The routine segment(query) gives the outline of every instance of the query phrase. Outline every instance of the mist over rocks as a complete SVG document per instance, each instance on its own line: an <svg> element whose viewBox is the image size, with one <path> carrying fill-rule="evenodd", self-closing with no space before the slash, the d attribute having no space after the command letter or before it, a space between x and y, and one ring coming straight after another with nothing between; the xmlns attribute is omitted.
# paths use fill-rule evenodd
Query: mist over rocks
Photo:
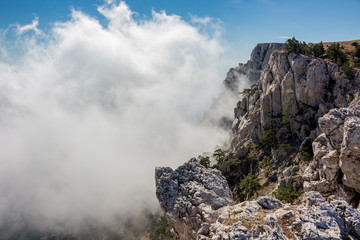
<svg viewBox="0 0 360 240"><path fill-rule="evenodd" d="M243 89L248 88L252 85L257 82L260 77L262 71L268 63L272 52L284 47L284 44L280 43L258 43L252 51L249 61L245 64L239 63L239 65L230 69L220 87L219 96L213 99L210 109L204 114L203 121L220 127L226 129L230 129L233 121L233 106L235 106Z"/></svg>
<svg viewBox="0 0 360 240"><path fill-rule="evenodd" d="M165 213L168 220L173 226L176 239L269 239L355 239L360 238L360 213L340 197L331 197L328 201L318 192L310 191L305 193L301 204L295 205L288 204L284 205L278 200L268 196L258 198L256 201L249 201L233 204L231 193L225 179L218 170L206 168L199 164L197 159L192 159L174 171L169 168L156 168L155 175L157 196L160 204Z"/></svg>
<svg viewBox="0 0 360 240"><path fill-rule="evenodd" d="M150 16L138 16L124 1L105 1L98 6L99 16L95 17L78 10L71 11L69 20L52 24L50 29L39 34L32 28L24 32L19 24L1 34L0 69L0 142L3 147L0 153L0 227L3 240L13 230L18 233L29 225L33 229L54 232L74 232L88 221L121 233L127 218L131 219L143 213L144 209L158 209L154 188L152 168L163 165L178 166L185 158L190 158L210 149L227 139L228 132L199 122L203 113L209 108L212 96L216 96L223 73L220 64L224 50L215 19L193 23L175 15L152 11ZM15 36L14 43L5 42L7 34ZM33 25L40 30L42 22L41 18Z"/></svg>
<svg viewBox="0 0 360 240"><path fill-rule="evenodd" d="M174 227L175 235L180 239L359 239L360 214L358 210L360 192L358 187L360 183L358 173L360 140L359 123L360 69L355 69L351 75L344 74L343 67L335 63L312 57L294 53L289 53L280 48L271 51L266 64L257 63L262 67L261 74L251 87L243 90L243 98L237 102L234 112L230 144L222 149L224 157L211 167L219 169L228 182L221 186L225 189L231 188L234 204L228 204L214 211L211 207L201 206L201 214L195 216L196 224L182 225L191 217L187 215L180 219L164 208L167 218ZM257 191L253 190L251 199L247 201L248 195L242 181L246 178L257 182L261 185L261 197L256 199ZM167 190L157 185L157 192L162 192ZM229 79L236 83L237 75ZM193 200L184 198L188 203ZM238 86L232 84L233 90ZM161 204L164 199L158 198ZM235 68L229 71L235 73ZM281 202L272 196L279 198Z"/></svg>
<svg viewBox="0 0 360 240"><path fill-rule="evenodd" d="M168 168L156 168L155 172L156 188L156 195L159 200L161 208L166 212L166 215L171 224L175 225L176 236L181 239L196 239L196 233L204 219L211 217L216 210L232 203L232 193L227 185L226 180L219 170L206 168L201 165L197 159L193 158L175 170Z"/></svg>

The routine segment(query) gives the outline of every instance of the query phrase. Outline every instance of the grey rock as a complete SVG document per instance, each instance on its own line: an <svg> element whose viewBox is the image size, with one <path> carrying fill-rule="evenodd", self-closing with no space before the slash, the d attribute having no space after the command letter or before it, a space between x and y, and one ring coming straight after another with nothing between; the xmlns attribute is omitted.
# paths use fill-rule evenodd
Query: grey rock
<svg viewBox="0 0 360 240"><path fill-rule="evenodd" d="M243 87L249 87L258 81L262 71L268 63L272 52L284 47L284 43L261 43L256 45L250 56L250 60L244 64L241 63L237 66L229 70L222 84L218 97L213 100L210 110L204 114L204 121L230 130L233 122L232 116L224 111L224 106L228 106L233 107L238 100L240 91L241 92ZM234 114L238 116L243 116L248 111L248 107L258 98L255 96L247 102L243 102L239 109L235 110Z"/></svg>
<svg viewBox="0 0 360 240"><path fill-rule="evenodd" d="M156 179L158 189L157 194L168 219L174 227L175 236L179 239L265 239L358 239L360 235L360 212L347 203L344 199L333 195L327 199L318 192L313 191L305 192L303 198L303 203L296 205L287 204L283 205L280 201L268 196L258 198L257 201L247 201L231 206L231 194L225 180L217 170L207 169L201 166L195 158L174 171L167 168L158 168L156 175L160 179ZM168 189L175 191L173 185L168 183L175 182L178 186L176 193L168 194L163 193ZM223 199L221 206L213 199ZM166 189L160 189L168 186L172 186Z"/></svg>
<svg viewBox="0 0 360 240"><path fill-rule="evenodd" d="M177 236L184 239L195 237L196 232L200 229L204 217L211 216L211 212L228 205L232 204L232 195L225 179L219 170L202 167L197 159L194 158L189 161L175 170L168 168L156 168L155 172L156 188L156 194L162 208L166 213L167 218L174 226Z"/></svg>
<svg viewBox="0 0 360 240"><path fill-rule="evenodd" d="M360 193L360 177L358 173L360 172L360 112L358 104L355 104L351 107L347 108L333 109L319 119L319 126L323 133L317 137L313 143L314 161L306 170L304 176L304 188L306 191L313 190L325 193L333 192L337 189L343 189L342 184L349 188L354 190ZM350 195L343 191L337 191L338 194L345 194L342 196L348 200ZM341 170L343 175L342 182L338 182L338 177ZM319 177L317 182L315 175L319 172Z"/></svg>
<svg viewBox="0 0 360 240"><path fill-rule="evenodd" d="M266 196L262 196L264 197L261 197L256 200L258 204L262 206L262 207L266 209L270 209L279 208L283 206L281 202L279 200L272 197Z"/></svg>

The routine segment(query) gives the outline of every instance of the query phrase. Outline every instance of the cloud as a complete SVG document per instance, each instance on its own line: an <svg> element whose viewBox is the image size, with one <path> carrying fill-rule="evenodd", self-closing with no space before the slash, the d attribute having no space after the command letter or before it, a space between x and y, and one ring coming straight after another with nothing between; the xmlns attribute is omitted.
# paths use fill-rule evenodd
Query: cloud
<svg viewBox="0 0 360 240"><path fill-rule="evenodd" d="M285 36L280 36L277 38L282 39L289 39L293 37Z"/></svg>
<svg viewBox="0 0 360 240"><path fill-rule="evenodd" d="M217 34L200 31L198 27L184 21L181 17L160 12L153 12L151 17L144 19L134 18L134 12L123 2L108 1L97 9L108 21L108 25L102 26L97 19L75 9L69 21L57 23L43 39L41 43L34 41L25 46L26 53L15 61L0 60L0 143L2 147L0 154L0 216L25 216L38 225L47 226L61 222L68 226L79 224L87 217L110 223L113 216L139 212L144 208L158 206L155 196L154 175L155 166L176 166L204 151L210 151L227 138L227 133L219 129L199 124L202 115L209 108L212 97L216 95L223 75L220 61L223 48ZM37 17L32 24L17 27L18 34L32 30L36 36L39 32Z"/></svg>
<svg viewBox="0 0 360 240"><path fill-rule="evenodd" d="M39 21L37 16L36 18L34 18L31 24L23 25L16 24L17 33L20 35L24 33L25 32L32 31L36 34L42 34L42 31L38 29Z"/></svg>

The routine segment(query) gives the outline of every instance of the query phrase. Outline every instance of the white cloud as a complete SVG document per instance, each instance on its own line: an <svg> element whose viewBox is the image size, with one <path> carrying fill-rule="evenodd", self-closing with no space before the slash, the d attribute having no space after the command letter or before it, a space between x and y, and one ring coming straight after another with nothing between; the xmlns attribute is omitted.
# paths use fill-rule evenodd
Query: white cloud
<svg viewBox="0 0 360 240"><path fill-rule="evenodd" d="M277 38L282 39L289 39L293 37L285 36L280 36Z"/></svg>
<svg viewBox="0 0 360 240"><path fill-rule="evenodd" d="M45 39L52 39L44 44L29 43L29 50L16 65L0 61L0 144L2 148L0 155L0 194L2 198L0 205L0 215L26 213L40 223L52 223L66 220L66 224L75 224L87 216L110 222L112 215L139 211L146 206L156 206L154 179L154 166L176 166L204 151L209 151L227 138L227 134L220 130L200 125L196 122L209 107L212 97L216 95L223 75L220 57L223 49L217 36L203 32L175 15L168 15L164 12L153 12L151 18L135 20L132 12L124 2L117 4L110 0L98 9L109 22L107 27L102 26L97 19L78 11L73 11L71 21L57 23ZM32 24L18 27L19 34L29 30L40 33L36 18Z"/></svg>
<svg viewBox="0 0 360 240"><path fill-rule="evenodd" d="M42 31L38 29L39 21L37 16L36 18L34 18L31 24L23 25L16 24L17 33L20 35L24 33L25 32L32 31L36 34L42 34Z"/></svg>

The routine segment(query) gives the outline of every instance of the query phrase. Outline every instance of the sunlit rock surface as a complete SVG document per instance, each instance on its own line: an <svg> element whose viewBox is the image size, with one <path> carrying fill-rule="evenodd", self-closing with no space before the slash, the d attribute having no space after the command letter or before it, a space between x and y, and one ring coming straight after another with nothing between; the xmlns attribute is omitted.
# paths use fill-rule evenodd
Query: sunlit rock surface
<svg viewBox="0 0 360 240"><path fill-rule="evenodd" d="M280 239L360 239L360 213L340 197L331 196L327 199L317 192L311 191L304 194L302 203L297 205L283 204L278 200L268 196L258 198L256 201L246 201L232 206L232 196L226 181L219 171L202 167L196 159L192 159L174 171L169 168L157 168L155 176L157 188L156 192L161 206L172 225L177 239Z"/></svg>
<svg viewBox="0 0 360 240"><path fill-rule="evenodd" d="M229 147L223 162L219 167L229 182L226 182L218 170L204 168L194 159L174 171L168 168L157 168L156 173L157 194L160 204L174 228L177 239L360 239L360 212L351 205L357 206L360 190L360 159L360 110L359 105L360 71L355 69L353 77L347 76L338 64L307 56L285 52L280 45L258 45L253 51L250 61L230 70L225 81L226 86L234 92L238 89L237 80L241 74L250 80L249 88L242 91L242 99L236 104ZM263 196L254 201L247 201L236 204L232 202L228 184L234 189L241 176L261 173L260 165L245 164L249 155L260 162L266 155L276 165L266 177L277 186L294 186L303 195L296 205L285 204L269 196ZM264 139L266 129L273 131L273 136L267 140L272 146L259 150L260 137ZM307 141L311 150L311 139L316 139L312 144L313 153L305 158L299 151ZM294 152L282 158L279 148L281 144ZM224 162L231 159L243 168L229 169ZM294 166L292 162L307 161L301 166ZM207 185L216 185L217 191Z"/></svg>

